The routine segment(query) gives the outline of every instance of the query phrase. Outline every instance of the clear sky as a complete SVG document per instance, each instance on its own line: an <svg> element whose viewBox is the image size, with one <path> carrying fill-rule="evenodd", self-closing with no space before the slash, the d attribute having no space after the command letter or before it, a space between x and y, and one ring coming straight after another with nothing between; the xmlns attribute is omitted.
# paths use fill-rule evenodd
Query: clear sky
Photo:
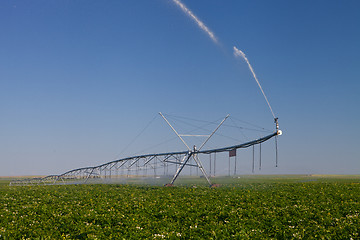
<svg viewBox="0 0 360 240"><path fill-rule="evenodd" d="M360 1L333 1L329 0L309 1L248 1L182 0L185 5L218 37L219 44L215 44L172 0L75 1L35 0L2 0L0 7L0 176L58 174L74 168L96 165L141 152L164 152L172 149L184 149L180 141L170 141L165 148L150 148L155 144L175 136L158 115L160 111L168 114L212 121L218 120L229 113L232 117L274 130L273 117L246 63L232 55L233 45L243 51L252 65L279 121L283 134L279 139L279 168L274 168L274 140L269 141L263 156L264 166L260 173L360 174L360 151L358 137L360 133L360 57ZM228 143L215 136L213 147ZM151 122L140 137L135 137ZM243 155L243 163L252 161ZM242 173L249 173L245 164Z"/></svg>

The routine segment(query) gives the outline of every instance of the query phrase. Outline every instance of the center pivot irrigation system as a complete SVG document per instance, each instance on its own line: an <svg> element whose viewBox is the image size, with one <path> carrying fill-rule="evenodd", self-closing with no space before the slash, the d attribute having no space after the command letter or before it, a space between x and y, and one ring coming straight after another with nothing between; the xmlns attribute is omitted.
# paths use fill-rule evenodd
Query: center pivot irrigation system
<svg viewBox="0 0 360 240"><path fill-rule="evenodd" d="M277 147L277 136L282 134L282 131L279 129L278 118L273 119L276 125L276 130L270 134L252 141L236 145L226 147L204 150L203 147L216 132L229 116L226 116L209 135L197 135L179 134L162 113L159 113L173 131L186 147L186 151L173 152L150 154L134 156L116 160L97 166L80 168L71 170L59 175L50 175L45 177L37 178L20 179L12 181L9 185L43 185L66 184L106 183L121 183L121 181L128 182L131 180L135 182L142 179L149 183L149 178L161 178L167 181L166 186L172 186L185 167L195 168L200 170L203 176L211 187L212 185L210 178L215 175L216 153L229 153L229 176L230 174L230 157L236 156L236 149L248 148L259 144L261 149L261 143L275 137L276 157L276 167L278 158ZM197 137L206 137L206 139L199 147L195 146L191 148L183 138L188 136ZM198 155L208 155L210 158L210 170L208 175ZM211 156L213 156L213 173L211 169ZM254 169L254 147L253 149L253 171ZM235 169L234 174L236 174L236 158L235 161ZM176 173L173 175L169 173L174 172Z"/></svg>

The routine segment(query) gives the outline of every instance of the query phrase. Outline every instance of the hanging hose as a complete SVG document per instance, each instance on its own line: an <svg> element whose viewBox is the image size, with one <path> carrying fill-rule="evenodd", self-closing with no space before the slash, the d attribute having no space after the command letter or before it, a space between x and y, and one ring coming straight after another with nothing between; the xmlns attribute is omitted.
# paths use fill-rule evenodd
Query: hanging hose
<svg viewBox="0 0 360 240"><path fill-rule="evenodd" d="M254 148L254 144L252 147L252 152L253 156L252 161L252 173L254 173L255 163L255 154L254 150L255 152Z"/></svg>
<svg viewBox="0 0 360 240"><path fill-rule="evenodd" d="M277 136L275 136L275 141L276 155L276 167L278 167L278 149L277 140Z"/></svg>
<svg viewBox="0 0 360 240"><path fill-rule="evenodd" d="M259 170L261 170L261 166L262 162L260 161L262 161L261 156L262 158L261 153L261 142L259 145Z"/></svg>

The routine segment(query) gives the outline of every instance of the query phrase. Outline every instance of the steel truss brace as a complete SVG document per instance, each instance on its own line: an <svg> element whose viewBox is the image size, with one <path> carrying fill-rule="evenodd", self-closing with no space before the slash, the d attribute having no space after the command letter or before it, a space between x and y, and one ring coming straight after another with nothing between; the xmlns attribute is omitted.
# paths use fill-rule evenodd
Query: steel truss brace
<svg viewBox="0 0 360 240"><path fill-rule="evenodd" d="M181 136L186 136L184 135L180 135L175 129L169 122L161 112L159 113L166 122L178 137L184 144L188 149L189 151L187 155L185 155L181 164L177 169L177 170L170 184L173 184L184 167L190 158L193 157L194 160L197 166L205 177L210 186L211 186L211 182L200 160L197 155L197 152L201 150L208 141L220 127L229 116L229 114L225 117L212 133L210 135L206 135L207 139L202 143L199 149L196 149L196 145L192 151L187 144Z"/></svg>

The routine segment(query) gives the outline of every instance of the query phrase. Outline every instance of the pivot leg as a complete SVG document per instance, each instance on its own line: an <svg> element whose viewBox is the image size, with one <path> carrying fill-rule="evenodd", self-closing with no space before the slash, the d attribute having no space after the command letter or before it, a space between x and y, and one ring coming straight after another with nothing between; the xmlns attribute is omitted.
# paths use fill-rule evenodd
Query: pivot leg
<svg viewBox="0 0 360 240"><path fill-rule="evenodd" d="M169 183L172 184L173 184L184 167L192 155L192 152L188 152L188 154L184 156L183 160L182 160L181 164L178 168L171 182Z"/></svg>

